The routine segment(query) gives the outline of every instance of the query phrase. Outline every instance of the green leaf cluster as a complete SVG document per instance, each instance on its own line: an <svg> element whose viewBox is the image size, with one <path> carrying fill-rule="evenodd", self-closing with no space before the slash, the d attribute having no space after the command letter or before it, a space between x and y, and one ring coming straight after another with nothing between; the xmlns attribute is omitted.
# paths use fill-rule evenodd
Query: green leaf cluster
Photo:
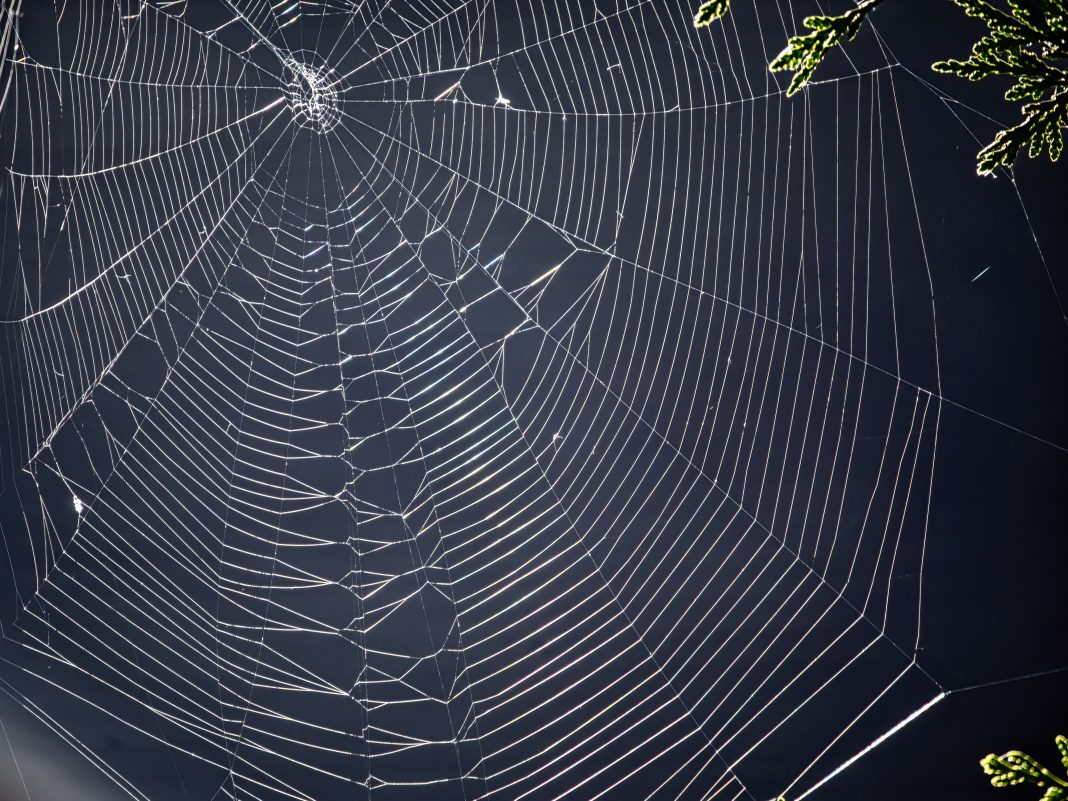
<svg viewBox="0 0 1068 801"><path fill-rule="evenodd" d="M991 776L991 784L996 787L1005 787L1029 783L1046 790L1040 801L1063 801L1068 798L1068 782L1050 771L1029 755L1014 750L999 756L991 753L980 761L985 773ZM1068 738L1062 735L1056 737L1056 744L1060 753L1062 765L1068 769Z"/></svg>
<svg viewBox="0 0 1068 801"><path fill-rule="evenodd" d="M1064 149L1064 131L1068 126L1068 0L951 0L968 14L985 22L989 30L973 47L971 55L965 60L950 59L933 64L935 70L975 81L994 76L1010 77L1015 81L1004 96L1011 102L1021 102L1022 122L998 132L993 141L978 153L978 173L989 174L999 167L1011 167L1021 150L1033 158L1047 152L1051 161L1057 161ZM807 84L825 55L842 42L854 39L867 17L883 0L856 0L854 7L838 15L812 15L802 22L812 32L790 38L785 49L769 64L771 70L795 72L786 94L793 95ZM724 16L731 0L707 0L699 8L693 23L700 28Z"/></svg>
<svg viewBox="0 0 1068 801"><path fill-rule="evenodd" d="M772 71L795 71L786 95L793 95L806 85L827 52L844 40L852 40L858 32L865 18L883 0L862 0L853 8L837 16L821 15L806 17L804 24L812 33L790 37L786 47L769 65Z"/></svg>
<svg viewBox="0 0 1068 801"><path fill-rule="evenodd" d="M731 0L706 0L698 9L694 19L694 23L695 27L703 27L722 17L728 9Z"/></svg>
<svg viewBox="0 0 1068 801"><path fill-rule="evenodd" d="M1068 0L1009 0L1002 5L986 0L952 0L969 15L983 21L990 31L973 46L971 55L965 60L952 59L935 63L933 69L975 81L994 76L1006 76L1015 80L1005 95L1007 101L1025 101L1021 109L1024 119L1013 127L1000 131L992 142L979 152L979 174L988 174L998 167L1010 167L1020 151L1025 149L1033 159L1046 150L1051 160L1056 161L1063 151L1063 130L1068 123Z"/></svg>

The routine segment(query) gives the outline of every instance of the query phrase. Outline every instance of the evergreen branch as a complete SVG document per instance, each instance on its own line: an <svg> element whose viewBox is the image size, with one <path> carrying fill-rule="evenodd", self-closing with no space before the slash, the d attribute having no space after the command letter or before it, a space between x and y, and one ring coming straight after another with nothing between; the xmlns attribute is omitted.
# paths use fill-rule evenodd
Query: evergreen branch
<svg viewBox="0 0 1068 801"><path fill-rule="evenodd" d="M1024 149L1031 158L1039 157L1044 149L1048 149L1050 161L1057 161L1063 150L1063 137L1062 130L1068 123L1068 91L1049 100L1027 104L1022 109L1026 119L1015 126L999 132L993 141L979 152L978 174L988 175L998 167L1011 167L1018 153Z"/></svg>
<svg viewBox="0 0 1068 801"><path fill-rule="evenodd" d="M694 27L703 27L722 17L728 9L731 0L706 0L699 8L694 19Z"/></svg>
<svg viewBox="0 0 1068 801"><path fill-rule="evenodd" d="M1013 82L1004 95L1007 100L1021 104L1022 121L1001 131L978 154L978 174L989 174L999 167L1011 167L1021 150L1034 159L1044 152L1055 162L1064 150L1064 131L1068 126L1068 0L951 0L969 15L984 22L989 32L975 43L967 59L947 59L933 64L933 69L973 81L995 76L1011 78ZM791 37L783 51L768 65L772 71L794 71L786 93L793 96L808 83L828 52L843 42L854 39L868 16L883 0L855 0L854 7L838 15L807 16L803 23L811 32ZM730 0L706 0L698 9L694 19L695 27L704 27L721 18L729 10Z"/></svg>
<svg viewBox="0 0 1068 801"><path fill-rule="evenodd" d="M980 761L985 773L991 777L991 784L996 787L1006 787L1029 783L1046 790L1040 801L1065 801L1068 797L1068 782L1048 770L1032 757L1019 751L1010 751L1000 756L990 754ZM1057 736L1056 741L1063 763L1068 768L1068 740L1063 736Z"/></svg>
<svg viewBox="0 0 1068 801"><path fill-rule="evenodd" d="M768 66L773 71L795 71L787 92L788 96L796 93L807 84L827 52L844 40L854 40L866 16L883 0L860 0L855 7L837 16L818 15L806 18L803 23L812 33L790 37L786 47Z"/></svg>
<svg viewBox="0 0 1068 801"><path fill-rule="evenodd" d="M979 152L978 173L989 174L999 167L1011 167L1020 151L1025 150L1032 159L1047 151L1051 160L1056 162L1063 150L1063 129L1068 127L1068 71L1061 62L1068 60L1068 0L1006 0L1005 8L989 0L951 0L969 15L983 21L990 31L973 46L970 56L963 60L952 59L934 63L933 69L973 81L1000 75L1014 79L1004 98L1012 102L1029 101L1020 109L1025 118L1016 125L997 133L994 140Z"/></svg>

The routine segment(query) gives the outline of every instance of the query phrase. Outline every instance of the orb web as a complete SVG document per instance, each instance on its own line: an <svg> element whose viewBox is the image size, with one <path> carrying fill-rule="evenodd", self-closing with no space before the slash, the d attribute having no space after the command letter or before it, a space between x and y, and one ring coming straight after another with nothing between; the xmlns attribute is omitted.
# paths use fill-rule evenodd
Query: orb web
<svg viewBox="0 0 1068 801"><path fill-rule="evenodd" d="M291 76L287 89L289 105L298 125L308 127L321 133L327 133L338 123L341 117L337 104L337 90L332 86L330 74L327 70L289 58L284 63Z"/></svg>
<svg viewBox="0 0 1068 801"><path fill-rule="evenodd" d="M11 463L4 490L18 514L3 521L12 571L0 685L134 798L171 798L146 776L166 776L190 798L755 798L806 792L869 741L940 692L918 665L923 544L940 405L929 284L897 103L898 65L847 63L793 101L767 69L766 42L782 41L788 21L759 4L736 3L729 25L695 32L689 4L513 2L70 2L24 7L4 23L4 337L17 380L6 386ZM927 310L901 327L900 306ZM116 753L106 736L137 745Z"/></svg>

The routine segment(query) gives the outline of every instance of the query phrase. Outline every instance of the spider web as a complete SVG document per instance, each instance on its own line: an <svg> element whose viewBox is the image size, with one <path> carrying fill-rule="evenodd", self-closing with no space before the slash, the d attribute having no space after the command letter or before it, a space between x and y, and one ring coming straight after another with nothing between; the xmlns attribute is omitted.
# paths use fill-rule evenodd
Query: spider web
<svg viewBox="0 0 1068 801"><path fill-rule="evenodd" d="M4 259L10 496L18 497L4 537L11 570L2 687L135 798L161 797L150 777L173 776L172 798L753 798L805 794L874 737L942 695L918 664L922 560L940 406L930 287L895 94L896 66L875 47L873 64L833 63L803 99L787 100L765 62L805 9L741 3L716 30L693 31L689 4L527 2L71 0L9 7L4 30ZM899 304L927 310L900 328ZM109 751L106 733L138 746Z"/></svg>

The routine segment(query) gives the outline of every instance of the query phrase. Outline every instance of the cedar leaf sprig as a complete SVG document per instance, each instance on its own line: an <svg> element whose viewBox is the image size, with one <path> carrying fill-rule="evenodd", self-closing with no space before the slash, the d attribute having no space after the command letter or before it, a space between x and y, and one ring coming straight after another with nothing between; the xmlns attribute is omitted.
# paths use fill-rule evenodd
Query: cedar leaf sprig
<svg viewBox="0 0 1068 801"><path fill-rule="evenodd" d="M980 761L985 773L990 776L992 785L996 787L1005 787L1029 783L1046 790L1040 801L1062 801L1068 798L1068 782L1047 769L1031 756L1015 750L1001 755L990 754ZM1068 768L1068 738L1061 735L1056 737L1056 744L1060 753L1063 767Z"/></svg>
<svg viewBox="0 0 1068 801"><path fill-rule="evenodd" d="M827 52L844 40L853 40L866 17L883 0L860 0L855 7L838 15L820 15L807 17L803 22L813 32L789 38L786 48L768 65L772 71L795 71L787 91L787 95L793 95L806 85Z"/></svg>
<svg viewBox="0 0 1068 801"><path fill-rule="evenodd" d="M1004 7L988 0L952 0L970 16L981 19L990 31L976 42L969 57L964 60L951 59L934 63L933 69L977 82L993 75L1014 78L1014 83L1004 95L1008 101L1025 101L1021 108L1023 120L1016 125L998 132L993 141L979 152L978 173L989 174L999 167L1011 167L1018 153L1025 150L1032 159L1047 151L1051 161L1056 161L1064 150L1063 132L1068 126L1068 0L1008 0Z"/></svg>
<svg viewBox="0 0 1068 801"><path fill-rule="evenodd" d="M722 17L728 9L731 0L706 0L698 9L694 19L694 23L695 27L703 27Z"/></svg>

